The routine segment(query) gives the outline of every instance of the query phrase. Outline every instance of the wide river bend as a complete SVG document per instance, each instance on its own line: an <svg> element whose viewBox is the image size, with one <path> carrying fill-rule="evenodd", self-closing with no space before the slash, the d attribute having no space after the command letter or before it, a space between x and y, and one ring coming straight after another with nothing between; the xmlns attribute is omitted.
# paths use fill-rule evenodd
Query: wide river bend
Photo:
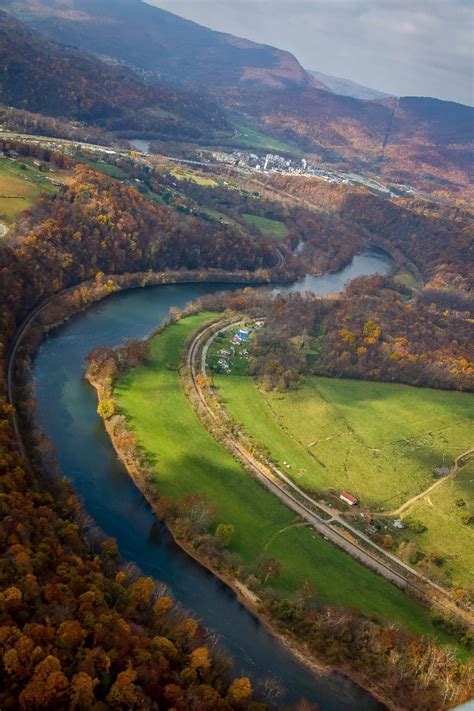
<svg viewBox="0 0 474 711"><path fill-rule="evenodd" d="M164 526L157 522L150 508L117 458L96 410L96 394L84 379L84 361L89 351L102 344L117 345L127 338L143 338L167 317L171 307L181 307L200 295L233 286L204 284L180 284L125 291L111 296L52 332L44 341L34 361L34 375L41 427L55 444L62 469L83 501L86 511L107 535L115 538L125 559L138 565L144 573L167 584L175 598L218 637L221 645L235 660L236 673L250 676L253 680L270 677L280 680L287 690L280 702L292 702L303 696L316 703L322 711L340 711L350 709L373 711L383 708L373 698L342 675L316 676L294 658L237 599L233 591L185 554L174 542ZM391 262L387 254L369 248L340 272L319 277L309 277L285 289L313 291L327 293L340 290L344 283L356 276L388 272Z"/></svg>

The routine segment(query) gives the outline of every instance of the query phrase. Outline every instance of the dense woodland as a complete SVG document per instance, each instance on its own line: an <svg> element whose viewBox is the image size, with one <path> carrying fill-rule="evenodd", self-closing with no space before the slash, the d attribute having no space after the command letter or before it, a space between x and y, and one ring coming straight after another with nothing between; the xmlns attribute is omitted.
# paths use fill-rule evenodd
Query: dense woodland
<svg viewBox="0 0 474 711"><path fill-rule="evenodd" d="M95 126L96 130L120 132L184 138L196 140L214 135L216 131L229 132L230 128L223 111L215 104L194 92L179 89L156 79L147 80L126 66L116 62L107 62L79 50L50 41L0 9L0 104L38 114L36 123L31 117L27 123L23 115L23 127L38 134L45 125L50 134L56 118L75 119ZM10 125L21 127L19 114L9 114ZM64 135L63 129L55 135ZM81 139L80 133L73 138Z"/></svg>
<svg viewBox="0 0 474 711"><path fill-rule="evenodd" d="M105 272L122 272L174 268L256 268L273 262L274 253L265 241L246 240L227 225L218 226L179 214L171 208L157 208L132 189L83 166L77 166L72 183L56 195L44 199L18 223L15 236L1 247L0 293L3 372L0 441L0 706L4 709L103 709L107 708L220 709L263 708L253 703L249 680L232 680L228 662L211 645L199 625L175 607L163 590L133 569L121 567L114 541L97 539L87 542L82 529L89 523L69 486L60 480L47 477L35 456L33 469L21 455L11 421L12 408L6 401L5 358L18 323L35 305L57 291ZM72 160L37 147L9 142L4 146L62 167L73 167ZM48 446L34 438L45 456Z"/></svg>
<svg viewBox="0 0 474 711"><path fill-rule="evenodd" d="M474 218L471 204L456 206L443 202L435 202L419 198L384 199L361 188L347 188L342 185L325 184L320 181L302 178L295 179L290 176L273 175L270 183L287 194L336 216L352 227L355 236L371 241L387 249L399 262L408 264L424 283L435 279L440 287L443 281L449 290L468 290L473 284L472 262L474 257Z"/></svg>

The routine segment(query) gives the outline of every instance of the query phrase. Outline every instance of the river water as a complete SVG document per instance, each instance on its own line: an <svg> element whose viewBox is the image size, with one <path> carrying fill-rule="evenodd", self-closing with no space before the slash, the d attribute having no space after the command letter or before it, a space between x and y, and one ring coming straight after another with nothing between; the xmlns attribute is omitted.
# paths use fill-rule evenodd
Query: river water
<svg viewBox="0 0 474 711"><path fill-rule="evenodd" d="M164 527L157 522L150 508L118 460L96 410L96 394L84 379L84 359L92 349L102 344L117 345L127 338L143 338L168 316L170 307L181 307L202 294L233 287L207 284L181 284L126 291L111 296L52 332L44 341L34 361L34 374L41 426L55 444L62 469L83 501L86 510L105 533L116 538L123 557L139 566L144 573L167 584L175 598L218 637L221 645L234 659L236 673L248 675L254 680L270 677L278 679L287 690L280 702L292 702L303 696L319 705L320 711L339 711L350 709L373 711L383 708L372 697L341 675L315 676L268 633L258 620L241 605L232 591L180 550ZM390 267L390 259L373 250L368 250L354 259L352 263L339 273L316 278L309 277L293 289L305 287L323 293L339 290L342 284L355 276L377 272L386 273Z"/></svg>

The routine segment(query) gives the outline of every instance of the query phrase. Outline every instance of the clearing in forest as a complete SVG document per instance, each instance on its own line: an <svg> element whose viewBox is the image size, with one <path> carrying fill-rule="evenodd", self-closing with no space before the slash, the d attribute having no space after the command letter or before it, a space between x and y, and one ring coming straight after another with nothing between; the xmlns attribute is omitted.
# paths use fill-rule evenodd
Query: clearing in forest
<svg viewBox="0 0 474 711"><path fill-rule="evenodd" d="M278 241L282 241L288 234L288 229L284 223L278 220L262 217L247 213L243 213L242 217L244 221L260 230L261 232L269 237Z"/></svg>
<svg viewBox="0 0 474 711"><path fill-rule="evenodd" d="M0 158L0 221L10 225L19 213L31 207L44 191L51 192L58 189L46 176L49 175L41 171L31 160L20 158L14 160L7 158ZM59 181L64 180L57 174L51 174L52 179Z"/></svg>

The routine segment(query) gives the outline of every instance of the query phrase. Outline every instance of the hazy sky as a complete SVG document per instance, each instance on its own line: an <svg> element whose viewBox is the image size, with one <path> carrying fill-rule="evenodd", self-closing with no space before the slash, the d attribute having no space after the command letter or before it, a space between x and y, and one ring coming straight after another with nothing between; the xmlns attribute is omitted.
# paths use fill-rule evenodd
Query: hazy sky
<svg viewBox="0 0 474 711"><path fill-rule="evenodd" d="M147 0L148 2L209 27L290 50L306 68L346 78L395 95L424 95L473 105L474 0Z"/></svg>

